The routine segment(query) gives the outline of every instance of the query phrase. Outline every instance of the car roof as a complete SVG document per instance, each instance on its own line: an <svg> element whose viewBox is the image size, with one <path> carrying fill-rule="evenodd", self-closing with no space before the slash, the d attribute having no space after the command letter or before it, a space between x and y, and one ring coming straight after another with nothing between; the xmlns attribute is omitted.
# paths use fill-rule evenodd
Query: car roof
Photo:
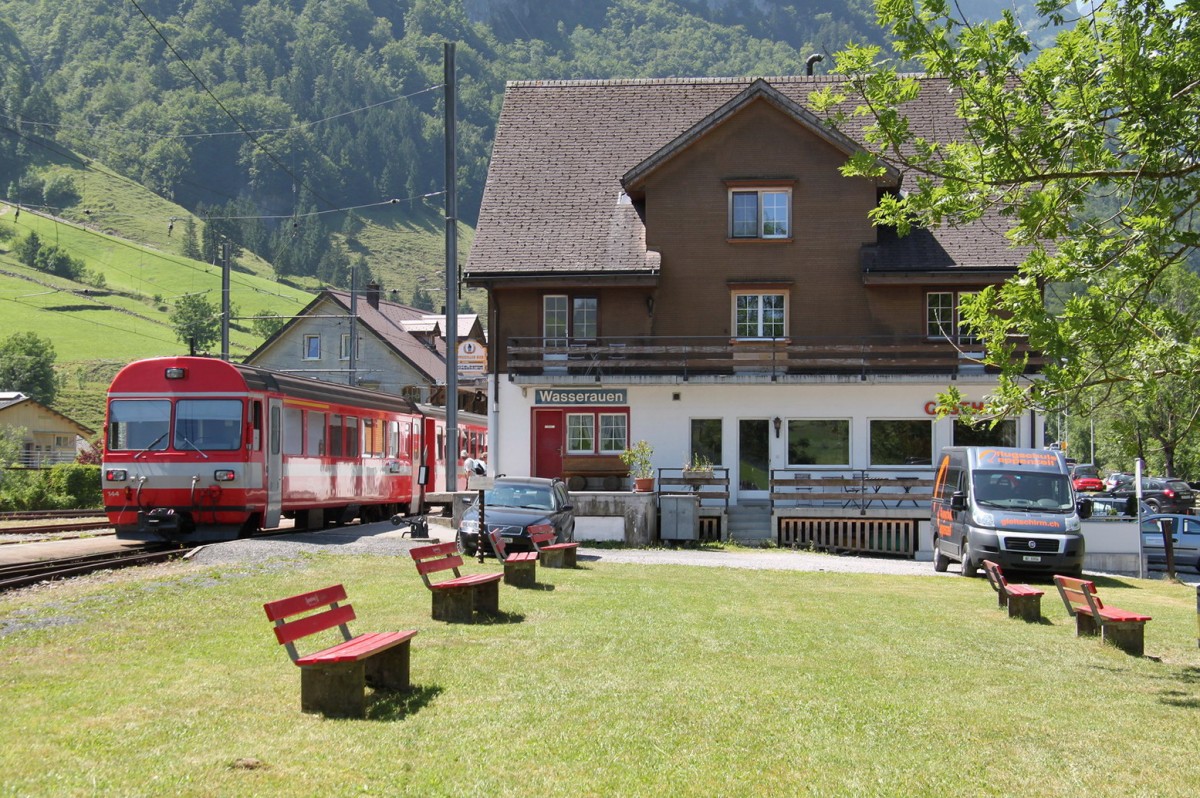
<svg viewBox="0 0 1200 798"><path fill-rule="evenodd" d="M532 486L542 486L549 487L562 481L557 479L536 477L501 476L495 478L494 484L498 486L507 484Z"/></svg>

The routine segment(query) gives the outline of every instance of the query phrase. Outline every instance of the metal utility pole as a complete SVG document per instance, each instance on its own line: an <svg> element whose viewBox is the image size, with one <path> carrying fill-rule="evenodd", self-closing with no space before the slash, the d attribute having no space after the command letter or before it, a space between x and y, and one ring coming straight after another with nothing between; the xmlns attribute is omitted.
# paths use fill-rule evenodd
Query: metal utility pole
<svg viewBox="0 0 1200 798"><path fill-rule="evenodd" d="M459 443L457 417L457 303L458 272L457 265L457 230L455 116L455 44L447 41L444 45L445 159L445 223L446 355L446 395L445 399L446 417L446 490L456 491L459 469ZM481 536L487 533L481 530Z"/></svg>
<svg viewBox="0 0 1200 798"><path fill-rule="evenodd" d="M357 319L358 315L357 302L356 267L351 266L350 295L349 345L349 366L348 383L351 387L356 385L356 355Z"/></svg>
<svg viewBox="0 0 1200 798"><path fill-rule="evenodd" d="M228 362L230 358L230 273L231 269L230 258L230 242L223 239L221 243L222 263L222 296L221 319L221 359Z"/></svg>

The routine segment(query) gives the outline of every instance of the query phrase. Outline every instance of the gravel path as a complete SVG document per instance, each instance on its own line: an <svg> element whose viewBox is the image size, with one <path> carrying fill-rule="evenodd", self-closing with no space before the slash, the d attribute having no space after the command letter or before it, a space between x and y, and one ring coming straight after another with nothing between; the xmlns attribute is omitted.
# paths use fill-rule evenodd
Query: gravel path
<svg viewBox="0 0 1200 798"><path fill-rule="evenodd" d="M847 556L777 549L744 549L729 551L661 548L637 549L592 548L581 546L578 553L580 561L661 564L741 568L767 570L790 570L937 576L958 575L953 569L945 574L935 574L932 563L902 559ZM294 558L304 553L327 552L350 555L355 554L404 555L412 548L432 541L414 540L387 521L373 524L348 526L319 532L241 540L203 547L192 556L193 561L203 564L235 563L275 558ZM453 541L453 530L431 519L430 534L434 540Z"/></svg>

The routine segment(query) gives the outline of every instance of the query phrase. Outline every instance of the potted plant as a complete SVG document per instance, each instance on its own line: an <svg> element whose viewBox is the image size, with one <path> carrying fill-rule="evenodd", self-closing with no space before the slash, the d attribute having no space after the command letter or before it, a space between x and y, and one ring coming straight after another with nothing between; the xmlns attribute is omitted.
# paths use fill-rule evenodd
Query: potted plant
<svg viewBox="0 0 1200 798"><path fill-rule="evenodd" d="M630 470L630 474L634 481L634 490L638 492L651 492L653 488L653 472L651 462L653 449L647 441L639 440L620 454L619 458Z"/></svg>
<svg viewBox="0 0 1200 798"><path fill-rule="evenodd" d="M703 478L705 479L713 477L713 464L706 455L699 453L693 453L691 460L684 463L682 470L684 478Z"/></svg>

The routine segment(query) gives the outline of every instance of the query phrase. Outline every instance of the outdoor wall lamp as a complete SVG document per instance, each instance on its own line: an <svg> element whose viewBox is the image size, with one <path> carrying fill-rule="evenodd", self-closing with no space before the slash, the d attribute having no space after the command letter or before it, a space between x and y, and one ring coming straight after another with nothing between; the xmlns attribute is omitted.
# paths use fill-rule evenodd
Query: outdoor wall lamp
<svg viewBox="0 0 1200 798"><path fill-rule="evenodd" d="M772 424L774 428L776 439L780 436L782 422L780 417L773 417Z"/></svg>
<svg viewBox="0 0 1200 798"><path fill-rule="evenodd" d="M645 300L648 313L652 316L654 311L655 301L653 295L647 295L646 300Z"/></svg>

